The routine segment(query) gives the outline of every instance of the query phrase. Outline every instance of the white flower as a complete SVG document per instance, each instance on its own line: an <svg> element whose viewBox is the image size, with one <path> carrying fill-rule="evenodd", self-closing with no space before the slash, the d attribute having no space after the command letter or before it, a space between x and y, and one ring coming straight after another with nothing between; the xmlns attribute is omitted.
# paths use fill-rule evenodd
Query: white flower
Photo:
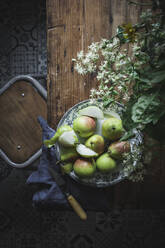
<svg viewBox="0 0 165 248"><path fill-rule="evenodd" d="M95 93L96 89L92 88L91 91L92 94Z"/></svg>
<svg viewBox="0 0 165 248"><path fill-rule="evenodd" d="M83 68L78 62L75 66L75 70L80 74L82 75L86 74L86 72L85 68Z"/></svg>
<svg viewBox="0 0 165 248"><path fill-rule="evenodd" d="M119 86L117 87L120 92L123 88L122 86L121 86Z"/></svg>
<svg viewBox="0 0 165 248"><path fill-rule="evenodd" d="M141 47L139 46L135 43L132 47L132 48L133 53L137 53L135 52L140 51Z"/></svg>
<svg viewBox="0 0 165 248"><path fill-rule="evenodd" d="M101 71L99 71L97 75L97 79L99 80L104 79L108 76L109 72L105 70Z"/></svg>
<svg viewBox="0 0 165 248"><path fill-rule="evenodd" d="M103 64L102 63L99 67L99 68L101 71L105 69L105 65Z"/></svg>
<svg viewBox="0 0 165 248"><path fill-rule="evenodd" d="M83 59L84 55L84 52L83 51L79 51L81 52L77 53L77 57L79 60Z"/></svg>
<svg viewBox="0 0 165 248"><path fill-rule="evenodd" d="M96 96L96 91L97 93L96 89L91 89L90 92L90 96L91 98L95 98Z"/></svg>
<svg viewBox="0 0 165 248"><path fill-rule="evenodd" d="M92 43L92 44L88 46L88 49L94 52L97 52L99 49L99 43L97 41L96 43Z"/></svg>
<svg viewBox="0 0 165 248"><path fill-rule="evenodd" d="M120 42L120 41L116 36L113 40L113 45L115 46L119 44Z"/></svg>
<svg viewBox="0 0 165 248"><path fill-rule="evenodd" d="M108 90L108 86L106 84L104 87L104 91L107 91Z"/></svg>
<svg viewBox="0 0 165 248"><path fill-rule="evenodd" d="M123 98L123 100L128 101L130 98L128 94L125 94Z"/></svg>
<svg viewBox="0 0 165 248"><path fill-rule="evenodd" d="M89 73L90 71L90 73L95 71L96 67L96 66L92 64L88 64L86 69L87 69Z"/></svg>
<svg viewBox="0 0 165 248"><path fill-rule="evenodd" d="M86 55L86 59L87 57L90 61L94 61L98 59L99 57L99 55L98 54L91 51L89 51Z"/></svg>
<svg viewBox="0 0 165 248"><path fill-rule="evenodd" d="M120 70L121 66L121 64L119 63L117 63L115 64L116 70Z"/></svg>
<svg viewBox="0 0 165 248"><path fill-rule="evenodd" d="M99 44L100 49L106 45L109 41L110 40L104 39L103 38Z"/></svg>
<svg viewBox="0 0 165 248"><path fill-rule="evenodd" d="M106 50L111 51L112 50L114 46L113 43L109 43L108 45L107 43Z"/></svg>
<svg viewBox="0 0 165 248"><path fill-rule="evenodd" d="M107 79L103 82L106 84L107 84L111 81L108 79Z"/></svg>
<svg viewBox="0 0 165 248"><path fill-rule="evenodd" d="M122 53L118 53L117 57L115 58L118 60L124 59L126 56L126 55Z"/></svg>
<svg viewBox="0 0 165 248"><path fill-rule="evenodd" d="M90 58L89 57L85 57L82 61L83 66L84 65L88 65L86 64L90 63Z"/></svg>

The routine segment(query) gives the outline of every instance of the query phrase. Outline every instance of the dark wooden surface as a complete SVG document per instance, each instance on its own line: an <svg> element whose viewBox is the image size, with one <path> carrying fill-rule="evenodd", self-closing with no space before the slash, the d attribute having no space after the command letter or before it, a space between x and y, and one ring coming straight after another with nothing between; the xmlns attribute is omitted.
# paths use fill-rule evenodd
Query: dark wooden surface
<svg viewBox="0 0 165 248"><path fill-rule="evenodd" d="M48 58L48 119L51 126L56 126L64 113L71 107L79 101L89 98L90 89L96 86L96 81L90 76L83 77L79 75L74 71L72 59L76 57L77 53L81 50L85 50L91 42L98 41L102 38L109 38L116 32L116 28L119 24L127 22L135 23L139 17L142 8L138 6L128 6L127 1L117 0L116 1L104 0L47 0L47 36Z"/></svg>
<svg viewBox="0 0 165 248"><path fill-rule="evenodd" d="M0 96L0 114L1 118L0 125L0 147L10 159L11 161L16 163L20 163L24 162L41 148L42 142L42 134L41 129L37 121L37 117L40 115L46 118L47 109L46 102L32 86L32 85L27 82L23 81L17 81ZM17 147L20 146L20 149ZM24 96L21 95L24 94Z"/></svg>
<svg viewBox="0 0 165 248"><path fill-rule="evenodd" d="M127 0L47 0L47 36L48 58L48 79L47 83L48 91L48 118L49 124L55 128L59 121L65 112L76 103L89 97L90 89L97 86L97 82L90 76L83 77L74 72L72 58L75 58L77 54L81 49L85 50L90 43L94 41L98 41L102 38L109 38L115 34L117 26L123 23L136 23L141 13L148 7L133 5L129 5ZM134 183L125 181L109 189L113 196L113 202L110 204L115 207L120 206L151 208L149 207L160 207L164 206L164 201L163 197L165 192L164 148L158 144L158 150L154 151L154 155L148 169L149 175L145 177L145 182L141 183Z"/></svg>
<svg viewBox="0 0 165 248"><path fill-rule="evenodd" d="M163 199L165 194L160 199L160 188L163 189L164 179L160 175L163 171L164 163L160 168L158 163L155 163L154 168L158 170L152 180L148 178L143 189L144 193L143 196L141 190L142 184L122 183L114 188L119 191L110 190L111 197L110 206L118 206L118 209L112 207L108 213L88 211L88 218L86 222L82 222L73 211L58 211L54 209L51 211L38 211L32 205L32 198L34 193L38 190L38 186L29 186L25 182L34 169L31 165L25 169L11 169L7 176L5 168L5 164L0 159L0 248L75 248L79 247L90 248L165 248L165 208L161 209L162 205L156 199L156 191L158 200ZM7 54L6 58L7 62L4 61L4 56L0 56L0 68L5 70L0 79L4 83L1 87L12 77L18 74L44 73L43 68L39 62L43 62L46 54L46 45L43 39L45 28L45 0L31 0L25 1L16 0L12 1L1 1L0 16L0 29L1 39L0 54ZM139 209L138 207L142 202L146 202L150 198L147 209ZM132 209L135 204L137 204L137 209ZM39 56L42 47L42 56ZM117 205L120 200L121 206ZM17 46L14 45L17 40ZM150 209L154 207L158 209ZM8 44L13 44L13 47ZM3 176L2 180L1 172Z"/></svg>

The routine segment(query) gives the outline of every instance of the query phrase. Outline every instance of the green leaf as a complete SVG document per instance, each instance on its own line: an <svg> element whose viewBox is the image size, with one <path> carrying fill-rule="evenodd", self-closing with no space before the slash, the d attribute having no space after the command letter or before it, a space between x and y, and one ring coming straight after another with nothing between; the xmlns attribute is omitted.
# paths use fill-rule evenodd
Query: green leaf
<svg viewBox="0 0 165 248"><path fill-rule="evenodd" d="M154 71L148 70L150 71L145 71L145 73L141 74L141 75L139 79L139 80L143 82L152 84L155 83L159 83L163 81L164 79L165 81L165 70L158 71Z"/></svg>
<svg viewBox="0 0 165 248"><path fill-rule="evenodd" d="M153 80L152 78L151 83L159 83L165 80L165 71L164 70L162 71L158 71L154 73L151 74L152 77L153 75Z"/></svg>
<svg viewBox="0 0 165 248"><path fill-rule="evenodd" d="M158 64L160 68L165 67L165 59L160 59L162 60L159 60Z"/></svg>
<svg viewBox="0 0 165 248"><path fill-rule="evenodd" d="M133 129L132 129L128 131L120 138L120 141L124 141L129 139L135 136L135 132L134 134Z"/></svg>
<svg viewBox="0 0 165 248"><path fill-rule="evenodd" d="M118 26L117 31L117 35L116 35L119 39L121 43L125 43L129 42L129 40L123 37L125 36L123 35L124 29L120 26Z"/></svg>
<svg viewBox="0 0 165 248"><path fill-rule="evenodd" d="M150 79L146 78L144 78L140 77L139 80L146 83L150 83L152 81Z"/></svg>
<svg viewBox="0 0 165 248"><path fill-rule="evenodd" d="M113 93L114 95L118 95L120 93L115 90L113 90Z"/></svg>
<svg viewBox="0 0 165 248"><path fill-rule="evenodd" d="M160 117L160 105L161 105L160 101L158 97L158 93L157 92L154 94L148 95L144 95L139 98L137 102L133 105L132 110L132 119L135 123L139 123L146 124L151 123L151 122L155 124L159 119Z"/></svg>
<svg viewBox="0 0 165 248"><path fill-rule="evenodd" d="M104 107L108 107L114 100L109 98L110 99L103 99L103 105Z"/></svg>

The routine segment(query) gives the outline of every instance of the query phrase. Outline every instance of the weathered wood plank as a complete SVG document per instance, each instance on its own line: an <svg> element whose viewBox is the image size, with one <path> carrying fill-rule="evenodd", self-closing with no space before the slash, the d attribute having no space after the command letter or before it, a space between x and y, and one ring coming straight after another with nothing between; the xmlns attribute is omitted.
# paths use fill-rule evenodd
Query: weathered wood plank
<svg viewBox="0 0 165 248"><path fill-rule="evenodd" d="M89 76L83 78L74 71L73 66L72 58L76 57L77 53L81 50L85 50L90 43L94 41L98 41L102 38L110 38L112 30L111 17L109 13L111 13L111 5L109 0L99 1L76 0L60 1L52 0L54 1L47 0L48 45L48 118L49 124L55 127L66 110L78 102L85 99L89 98L90 89L96 85L96 81Z"/></svg>

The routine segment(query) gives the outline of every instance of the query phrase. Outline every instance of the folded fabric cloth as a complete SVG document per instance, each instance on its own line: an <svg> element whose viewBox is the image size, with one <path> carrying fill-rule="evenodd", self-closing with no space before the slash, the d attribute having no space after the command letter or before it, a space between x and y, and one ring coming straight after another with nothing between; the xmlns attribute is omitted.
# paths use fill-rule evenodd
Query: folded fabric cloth
<svg viewBox="0 0 165 248"><path fill-rule="evenodd" d="M42 152L37 170L31 174L27 180L27 184L35 184L39 185L39 191L34 194L32 199L34 207L45 208L49 208L51 207L59 209L71 209L65 196L49 173L48 166L53 167L56 171L60 172L60 164L56 165L57 160L55 151L55 147L48 148L44 145L42 145ZM104 211L108 211L110 207L110 201L106 189L95 188L83 185L76 182L68 176L65 176L68 191L77 199L84 209L89 210ZM42 117L38 117L38 121L42 129L42 140L49 139L55 134L55 130L49 127L46 121Z"/></svg>

